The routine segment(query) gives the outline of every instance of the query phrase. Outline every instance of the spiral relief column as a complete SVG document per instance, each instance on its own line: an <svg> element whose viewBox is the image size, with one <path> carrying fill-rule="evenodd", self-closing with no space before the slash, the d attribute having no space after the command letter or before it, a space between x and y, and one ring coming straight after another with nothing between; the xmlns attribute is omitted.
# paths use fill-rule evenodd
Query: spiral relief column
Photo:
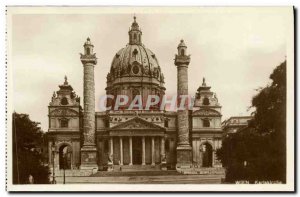
<svg viewBox="0 0 300 197"><path fill-rule="evenodd" d="M83 65L84 69L84 82L83 80L84 86L83 90L84 92L84 102L83 125L83 135L84 139L82 148L81 149L81 164L80 169L98 169L97 160L97 150L95 142L95 95L94 72L94 67L97 63L96 55L93 51L93 45L88 37L84 45L84 54L81 54L81 61Z"/></svg>
<svg viewBox="0 0 300 197"><path fill-rule="evenodd" d="M177 146L176 150L177 156L177 162L176 167L177 169L191 167L192 161L192 149L189 140L189 118L188 103L185 101L183 109L178 109L177 112L178 133L177 140ZM186 51L187 47L182 39L177 48L179 53L175 57L175 64L177 67L177 95L178 97L177 101L179 106L181 102L181 96L188 96L188 66L190 62L190 55L186 55Z"/></svg>

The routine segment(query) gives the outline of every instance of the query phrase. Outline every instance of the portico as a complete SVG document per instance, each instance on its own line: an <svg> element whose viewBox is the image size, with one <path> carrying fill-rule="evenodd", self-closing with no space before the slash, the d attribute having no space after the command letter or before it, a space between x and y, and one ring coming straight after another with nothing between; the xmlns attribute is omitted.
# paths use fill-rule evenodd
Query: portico
<svg viewBox="0 0 300 197"><path fill-rule="evenodd" d="M163 136L156 137L152 136L111 136L110 139L109 154L113 156L113 165L151 165L153 166L161 163L162 159L162 155L165 155L165 151L164 144L165 140ZM117 141L119 143L113 143ZM115 153L114 150L118 150Z"/></svg>
<svg viewBox="0 0 300 197"><path fill-rule="evenodd" d="M109 132L109 153L112 157L112 161L113 165L153 165L151 166L159 165L162 161L163 157L166 155L165 150L165 130L164 128L146 121L139 117L136 117L115 127L112 127Z"/></svg>

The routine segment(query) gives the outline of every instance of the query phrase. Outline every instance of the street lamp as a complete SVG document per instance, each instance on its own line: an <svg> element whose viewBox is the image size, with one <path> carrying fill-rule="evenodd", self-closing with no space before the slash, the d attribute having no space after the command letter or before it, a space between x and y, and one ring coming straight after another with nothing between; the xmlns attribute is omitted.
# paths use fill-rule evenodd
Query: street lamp
<svg viewBox="0 0 300 197"><path fill-rule="evenodd" d="M51 147L52 155L52 160L53 170L53 174L52 178L53 176L52 183L52 184L56 184L55 175L55 162L54 164L55 160L55 153L56 149L55 146L55 142L53 142Z"/></svg>
<svg viewBox="0 0 300 197"><path fill-rule="evenodd" d="M63 184L65 184L65 169L66 165L67 161L66 163L67 158L66 154L67 156L66 152L63 156Z"/></svg>

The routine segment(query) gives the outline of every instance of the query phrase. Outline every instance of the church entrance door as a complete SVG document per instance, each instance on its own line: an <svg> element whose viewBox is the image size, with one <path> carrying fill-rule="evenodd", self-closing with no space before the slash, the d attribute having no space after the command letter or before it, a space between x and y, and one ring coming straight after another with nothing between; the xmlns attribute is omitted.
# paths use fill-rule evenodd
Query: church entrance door
<svg viewBox="0 0 300 197"><path fill-rule="evenodd" d="M72 150L70 146L68 145L62 145L59 149L59 169L71 169L71 154Z"/></svg>
<svg viewBox="0 0 300 197"><path fill-rule="evenodd" d="M206 167L212 167L212 158L213 160L212 156L213 152L212 146L208 143L204 143L206 144L203 144L203 165L201 166Z"/></svg>
<svg viewBox="0 0 300 197"><path fill-rule="evenodd" d="M133 137L132 140L132 149L133 165L141 165L142 163L142 141L141 137Z"/></svg>

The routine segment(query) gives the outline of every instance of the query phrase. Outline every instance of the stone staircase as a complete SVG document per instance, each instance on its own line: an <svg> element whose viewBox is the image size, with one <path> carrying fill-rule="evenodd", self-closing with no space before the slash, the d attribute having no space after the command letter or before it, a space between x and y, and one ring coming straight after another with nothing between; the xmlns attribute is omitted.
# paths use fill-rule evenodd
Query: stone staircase
<svg viewBox="0 0 300 197"><path fill-rule="evenodd" d="M180 174L178 175L176 171L168 172L170 171L160 171L162 174L155 174L159 171L143 171L139 172L99 172L95 174L88 177L66 177L66 184L84 184L82 183L89 184L218 184L222 183L223 176L217 175L186 175ZM57 184L63 184L63 177L57 177ZM116 191L118 191L118 187L116 187ZM165 174L169 172L171 174ZM119 175L118 173L123 173Z"/></svg>
<svg viewBox="0 0 300 197"><path fill-rule="evenodd" d="M158 165L153 166L151 165L121 165L123 166L119 165L114 165L113 167L113 171L118 172L124 172L141 171L160 171L160 166Z"/></svg>
<svg viewBox="0 0 300 197"><path fill-rule="evenodd" d="M125 177L142 176L146 177L151 176L166 176L177 175L181 175L180 173L175 170L171 170L165 171L156 170L150 171L152 170L148 170L146 171L113 171L109 172L105 171L100 171L90 176L93 177Z"/></svg>
<svg viewBox="0 0 300 197"><path fill-rule="evenodd" d="M101 171L95 172L91 174L79 174L70 172L66 173L66 183L78 184L79 183L90 183L97 184L101 183L112 184L163 184L220 184L225 177L224 169L220 168L213 168L191 169L182 172L174 170L160 170L160 166L153 166L149 165L143 166L139 165L135 166L130 166L122 165L124 166L114 165L114 171ZM63 177L60 172L56 177L58 185L63 183Z"/></svg>

